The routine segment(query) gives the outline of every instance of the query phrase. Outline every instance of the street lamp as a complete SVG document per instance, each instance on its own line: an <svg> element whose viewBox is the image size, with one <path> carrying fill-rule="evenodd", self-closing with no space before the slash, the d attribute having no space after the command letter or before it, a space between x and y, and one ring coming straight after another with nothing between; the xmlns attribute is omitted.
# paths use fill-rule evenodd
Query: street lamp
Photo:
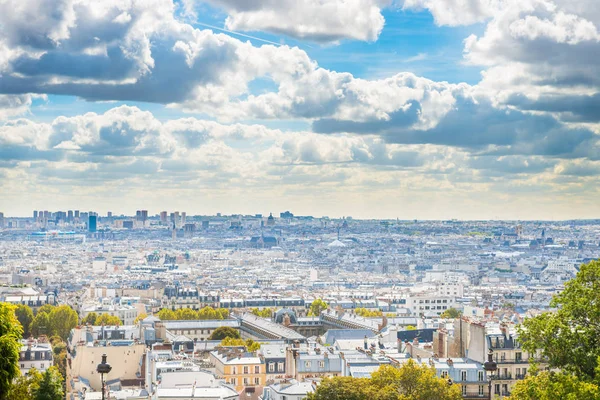
<svg viewBox="0 0 600 400"><path fill-rule="evenodd" d="M488 359L484 364L484 370L485 370L488 377L489 396L489 400L493 399L492 398L492 380L493 374L497 369L497 364L493 359L493 351L490 347L488 354Z"/></svg>
<svg viewBox="0 0 600 400"><path fill-rule="evenodd" d="M104 374L107 374L111 371L112 367L106 361L107 357L106 354L103 354L101 363L97 365L97 372L101 374L101 386L102 400L105 400L105 391Z"/></svg>

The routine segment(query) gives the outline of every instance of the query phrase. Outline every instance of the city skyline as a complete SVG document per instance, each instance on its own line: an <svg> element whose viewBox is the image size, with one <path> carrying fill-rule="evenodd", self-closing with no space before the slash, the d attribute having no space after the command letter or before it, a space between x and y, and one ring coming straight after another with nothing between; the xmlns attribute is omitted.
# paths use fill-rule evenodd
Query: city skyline
<svg viewBox="0 0 600 400"><path fill-rule="evenodd" d="M599 14L593 1L542 0L449 2L441 0L354 0L252 2L243 7L229 0L158 0L151 2L49 2L11 0L0 3L0 211L7 215L27 215L30 209L98 208L120 212L141 207L159 210L168 198L169 208L201 214L225 214L292 209L300 214L411 219L585 219L600 216L600 128L598 110Z"/></svg>

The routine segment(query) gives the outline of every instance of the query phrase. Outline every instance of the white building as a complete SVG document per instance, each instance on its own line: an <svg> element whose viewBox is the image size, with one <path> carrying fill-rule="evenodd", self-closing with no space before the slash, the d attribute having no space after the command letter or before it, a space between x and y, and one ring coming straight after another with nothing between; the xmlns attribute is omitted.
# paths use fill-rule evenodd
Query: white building
<svg viewBox="0 0 600 400"><path fill-rule="evenodd" d="M22 374L26 374L30 369L34 368L39 371L42 372L46 371L49 367L53 365L53 356L51 343L46 342L42 343L35 339L24 340L21 341L21 347L19 357L19 366Z"/></svg>
<svg viewBox="0 0 600 400"><path fill-rule="evenodd" d="M262 400L302 400L306 398L308 393L311 393L315 391L315 384L311 381L299 382L292 379L287 381L271 385L264 388L262 395L259 399Z"/></svg>

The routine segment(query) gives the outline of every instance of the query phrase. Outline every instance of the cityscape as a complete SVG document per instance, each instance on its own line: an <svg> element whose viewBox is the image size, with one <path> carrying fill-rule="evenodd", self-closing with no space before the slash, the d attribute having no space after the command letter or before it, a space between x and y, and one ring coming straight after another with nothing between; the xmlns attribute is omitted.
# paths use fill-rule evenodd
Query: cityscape
<svg viewBox="0 0 600 400"><path fill-rule="evenodd" d="M600 400L600 6L595 0L0 0L0 400Z"/></svg>
<svg viewBox="0 0 600 400"><path fill-rule="evenodd" d="M551 310L551 300L578 272L581 265L600 258L600 220L552 221L473 221L365 220L294 215L291 211L250 215L188 215L184 212L138 210L130 216L79 210L33 211L30 217L3 217L0 221L0 301L33 310L29 338L23 338L19 363L23 375L33 368L44 373L54 362L49 327L37 322L41 309L66 305L77 313L64 339L66 396L73 399L100 399L103 391L99 369L104 354L112 369L106 374L105 393L111 399L188 399L201 398L220 399L259 398L264 400L303 399L326 377L366 377L384 366L401 365L412 359L434 367L436 375L460 387L460 398L474 399L488 396L488 382L495 398L508 398L515 384L526 377L533 355L520 346L517 326L524 320ZM239 343L227 347L212 334L223 328L232 330ZM497 372L489 382L484 365L492 349Z"/></svg>

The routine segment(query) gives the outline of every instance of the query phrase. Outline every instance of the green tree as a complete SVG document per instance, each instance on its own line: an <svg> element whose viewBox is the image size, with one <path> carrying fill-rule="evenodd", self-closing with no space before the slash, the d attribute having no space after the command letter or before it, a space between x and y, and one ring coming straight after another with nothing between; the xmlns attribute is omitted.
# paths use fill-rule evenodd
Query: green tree
<svg viewBox="0 0 600 400"><path fill-rule="evenodd" d="M65 341L66 341L72 329L76 327L79 320L77 312L67 305L63 305L56 307L51 311L49 316L50 326L50 332L59 336Z"/></svg>
<svg viewBox="0 0 600 400"><path fill-rule="evenodd" d="M565 284L565 289L551 300L551 306L557 308L556 312L548 312L525 320L519 328L519 338L524 349L533 355L539 350L542 356L546 358L551 368L559 368L567 373L571 373L583 381L594 381L598 379L600 350L600 261L593 261L588 264L582 265L575 278Z"/></svg>
<svg viewBox="0 0 600 400"><path fill-rule="evenodd" d="M195 311L189 308L182 308L180 309L179 309L175 312L177 321L178 320L194 320L198 319L198 313Z"/></svg>
<svg viewBox="0 0 600 400"><path fill-rule="evenodd" d="M42 313L50 314L55 307L56 306L54 306L50 304L45 304L37 310L36 315L36 316Z"/></svg>
<svg viewBox="0 0 600 400"><path fill-rule="evenodd" d="M369 379L365 378L341 377L335 377L333 378L326 378L319 384L314 392L307 395L307 400L370 400L370 384Z"/></svg>
<svg viewBox="0 0 600 400"><path fill-rule="evenodd" d="M434 368L418 364L413 360L409 360L399 368L388 365L381 366L378 371L374 372L370 378L359 378L341 377L325 379L317 388L315 392L308 396L308 400L368 400L372 399L383 400L462 400L460 385L449 385L446 380L437 376Z"/></svg>
<svg viewBox="0 0 600 400"><path fill-rule="evenodd" d="M15 314L20 323L23 328L23 337L26 338L30 337L30 330L31 324L34 318L33 311L29 306L25 305L18 305Z"/></svg>
<svg viewBox="0 0 600 400"><path fill-rule="evenodd" d="M235 329L231 327L219 327L213 331L208 340L222 340L226 338L240 339L241 337L239 332Z"/></svg>
<svg viewBox="0 0 600 400"><path fill-rule="evenodd" d="M99 326L104 324L106 326L121 326L122 322L119 317L106 314L102 314L96 319L95 324Z"/></svg>
<svg viewBox="0 0 600 400"><path fill-rule="evenodd" d="M52 366L43 373L39 386L33 391L34 395L34 400L62 400L64 397L64 392L62 384L63 383L63 379L59 371L56 367Z"/></svg>
<svg viewBox="0 0 600 400"><path fill-rule="evenodd" d="M217 315L217 319L225 319L229 318L230 314L229 310L225 308L218 308L217 310L216 308Z"/></svg>
<svg viewBox="0 0 600 400"><path fill-rule="evenodd" d="M553 400L557 399L568 400L596 400L600 398L600 388L596 384L589 382L584 382L573 374L562 372L553 372L547 371L539 372L530 370L530 372L524 380L518 380L511 392L510 400Z"/></svg>
<svg viewBox="0 0 600 400"><path fill-rule="evenodd" d="M380 317L384 314L379 310L372 310L364 308L356 308L354 311L356 315L367 318L372 317Z"/></svg>
<svg viewBox="0 0 600 400"><path fill-rule="evenodd" d="M167 308L163 308L157 313L157 317L161 320L163 321L170 320L175 320L176 318L176 313L171 310Z"/></svg>
<svg viewBox="0 0 600 400"><path fill-rule="evenodd" d="M145 313L142 313L138 315L134 321L135 326L136 325L141 321L148 317L149 316Z"/></svg>
<svg viewBox="0 0 600 400"><path fill-rule="evenodd" d="M7 400L34 400L34 392L39 386L42 377L41 373L34 368L31 368L27 374L18 377L14 380L8 395Z"/></svg>
<svg viewBox="0 0 600 400"><path fill-rule="evenodd" d="M94 312L90 312L92 313L87 314L85 318L82 319L81 323L82 325L86 325L89 324L93 326L96 325L96 319L98 318L98 314Z"/></svg>
<svg viewBox="0 0 600 400"><path fill-rule="evenodd" d="M16 307L8 303L0 303L0 400L6 399L12 382L20 373L18 364L20 348L20 342L23 332L22 327L15 314Z"/></svg>
<svg viewBox="0 0 600 400"><path fill-rule="evenodd" d="M49 317L49 313L38 313L34 318L30 326L30 330L31 334L35 337L39 337L41 335L47 335L51 334L51 330Z"/></svg>
<svg viewBox="0 0 600 400"><path fill-rule="evenodd" d="M198 311L198 319L203 320L208 320L219 319L216 310L211 307L207 306Z"/></svg>
<svg viewBox="0 0 600 400"><path fill-rule="evenodd" d="M328 304L324 301L321 299L315 299L311 304L309 309L308 316L319 316L324 309L325 311L328 307Z"/></svg>
<svg viewBox="0 0 600 400"><path fill-rule="evenodd" d="M452 319L460 318L462 314L461 312L454 308L450 307L442 313L440 315L441 318L445 318Z"/></svg>
<svg viewBox="0 0 600 400"><path fill-rule="evenodd" d="M272 316L273 310L270 308L266 308L262 310L261 310L257 308L253 308L251 311L251 313L255 315L264 318L268 318Z"/></svg>
<svg viewBox="0 0 600 400"><path fill-rule="evenodd" d="M260 343L256 342L251 339L244 340L240 338L225 337L221 342L220 345L225 347L238 346L242 346L246 347L247 351L251 352L255 352L260 349Z"/></svg>

